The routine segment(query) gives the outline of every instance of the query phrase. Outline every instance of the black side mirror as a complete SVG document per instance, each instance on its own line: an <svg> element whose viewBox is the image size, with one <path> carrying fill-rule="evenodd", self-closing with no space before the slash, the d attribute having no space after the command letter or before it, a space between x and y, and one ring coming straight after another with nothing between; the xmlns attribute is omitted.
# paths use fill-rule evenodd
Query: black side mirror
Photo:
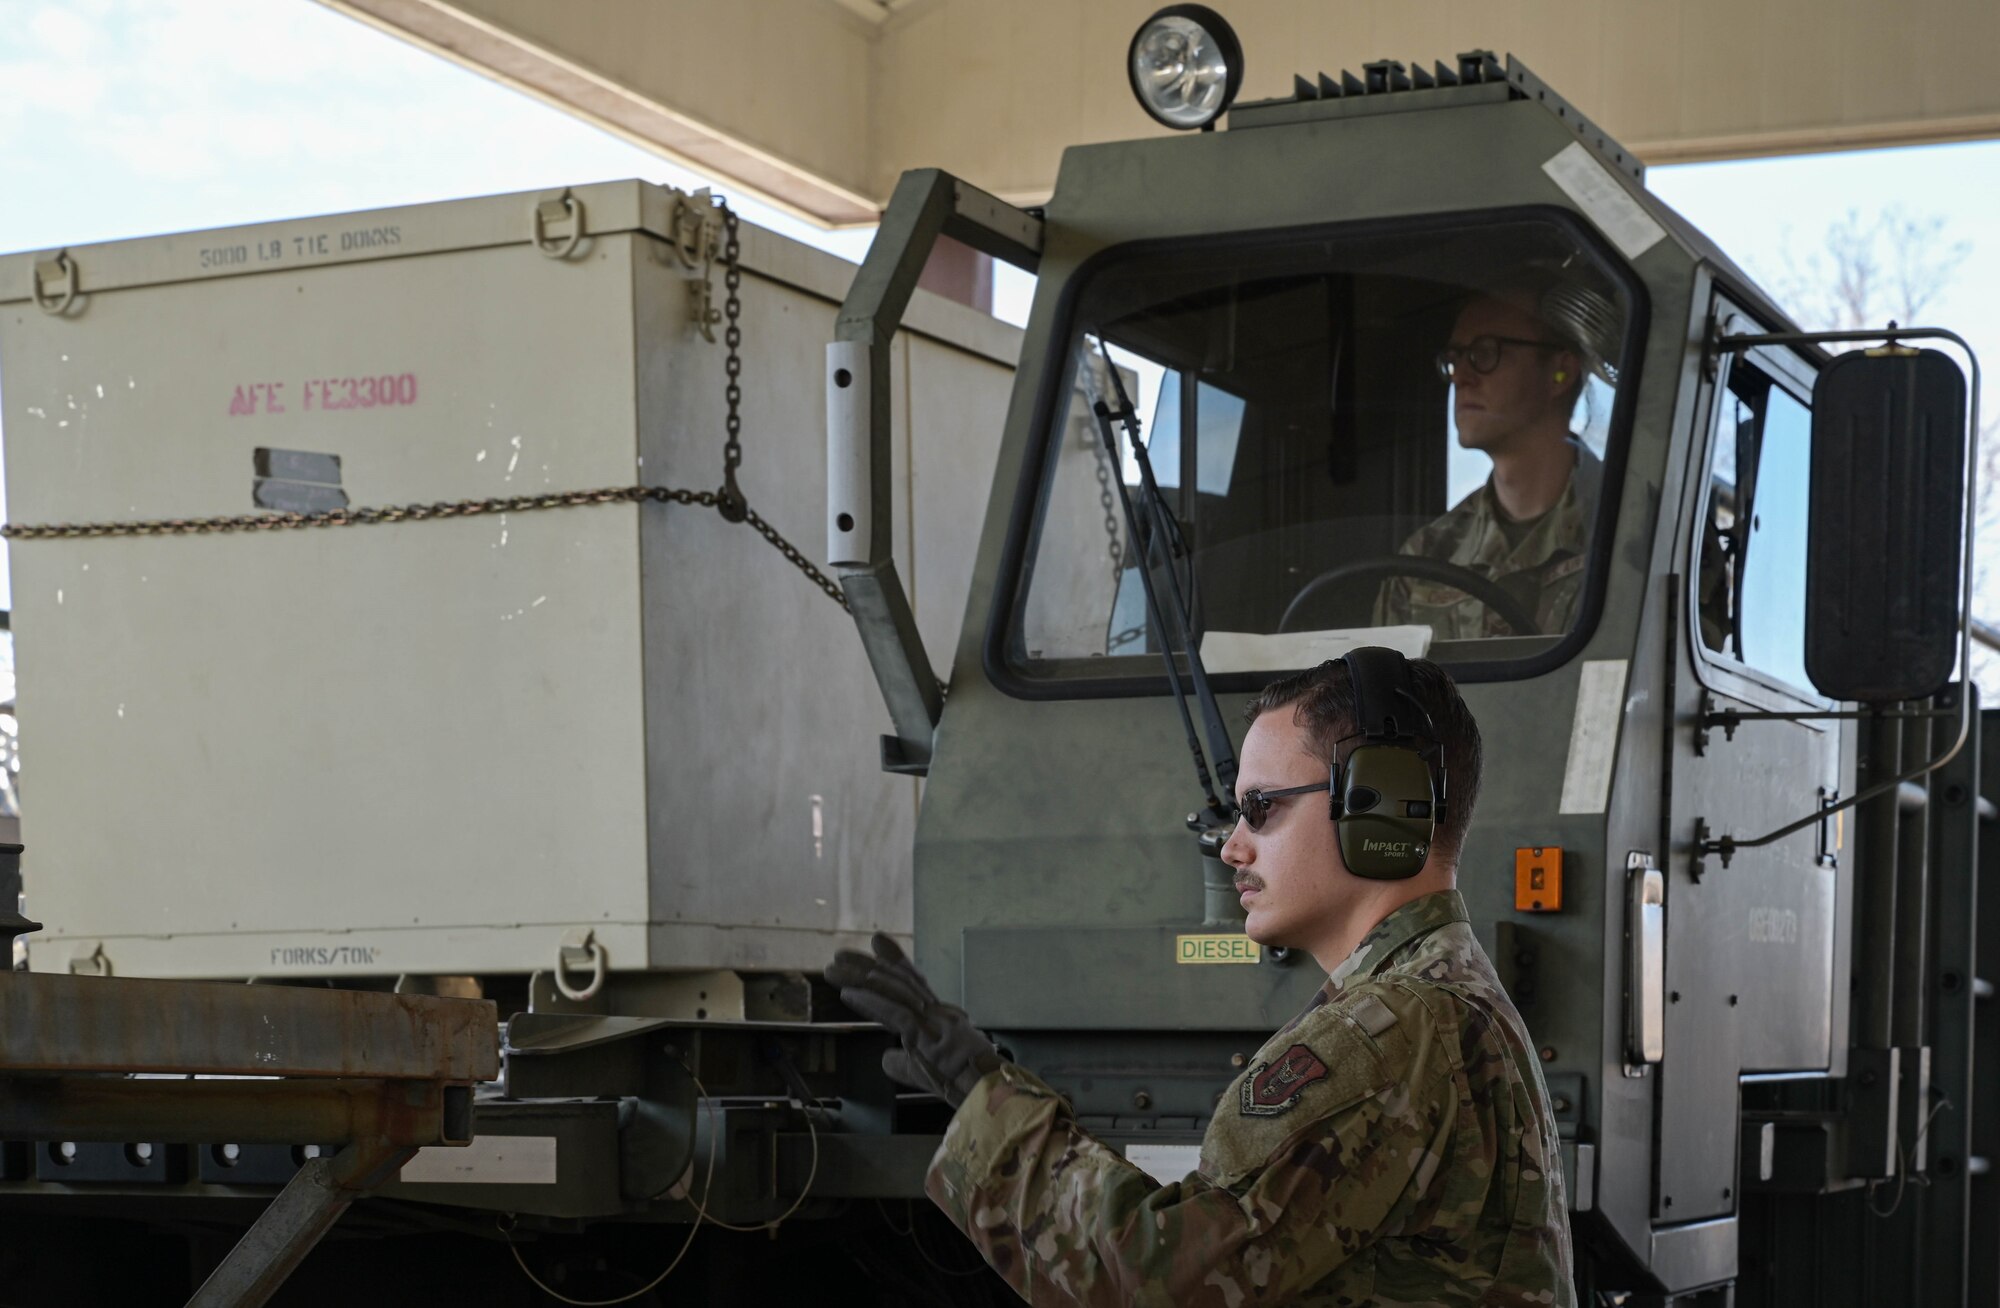
<svg viewBox="0 0 2000 1308"><path fill-rule="evenodd" d="M1967 387L1956 362L1940 351L1898 348L1844 353L1822 369L1814 388L1805 610L1805 670L1815 686L1830 698L1871 703L1924 698L1940 690L1951 674L1958 649L1964 518Z"/></svg>

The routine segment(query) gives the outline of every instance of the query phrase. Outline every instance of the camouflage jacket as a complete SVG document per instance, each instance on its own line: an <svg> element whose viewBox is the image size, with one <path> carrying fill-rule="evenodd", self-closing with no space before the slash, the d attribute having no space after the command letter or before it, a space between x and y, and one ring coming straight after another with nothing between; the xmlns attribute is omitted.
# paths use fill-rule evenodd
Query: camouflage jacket
<svg viewBox="0 0 2000 1308"><path fill-rule="evenodd" d="M1078 1127L1066 1102L1033 1075L1010 1064L984 1078L957 1112L930 1167L927 1192L1019 1294L1035 1305L1171 1305L1192 1308L1288 1303L1319 1305L1574 1305L1569 1231L1558 1141L1534 1047L1471 930L1456 891L1425 896L1394 912L1365 937L1301 1015L1272 1037L1218 1101L1195 1174L1163 1186Z"/></svg>
<svg viewBox="0 0 2000 1308"><path fill-rule="evenodd" d="M1585 445L1573 440L1578 460L1560 499L1516 545L1510 545L1501 526L1501 512L1490 479L1441 517L1409 536L1399 551L1457 564L1497 581L1532 613L1540 634L1560 634L1571 626L1588 559L1588 550L1603 478L1603 464ZM1519 635L1479 600L1445 583L1410 577L1387 580L1378 594L1374 615L1375 625L1428 624L1438 640Z"/></svg>

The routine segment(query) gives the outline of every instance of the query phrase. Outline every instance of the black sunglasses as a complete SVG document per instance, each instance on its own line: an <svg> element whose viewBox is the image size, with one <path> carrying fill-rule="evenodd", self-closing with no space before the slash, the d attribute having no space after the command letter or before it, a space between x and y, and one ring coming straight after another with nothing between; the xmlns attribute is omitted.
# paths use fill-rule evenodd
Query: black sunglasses
<svg viewBox="0 0 2000 1308"><path fill-rule="evenodd" d="M1437 353L1436 364L1440 377L1447 382L1455 381L1461 360L1477 374L1484 375L1492 373L1498 366L1505 346L1511 345L1539 350L1561 350L1569 348L1557 342L1487 335L1482 335L1463 345L1448 345Z"/></svg>
<svg viewBox="0 0 2000 1308"><path fill-rule="evenodd" d="M1331 779L1319 783L1270 791L1254 789L1243 792L1238 801L1238 809L1243 819L1252 831L1260 831L1269 814L1272 800L1319 792L1328 792L1331 788Z"/></svg>

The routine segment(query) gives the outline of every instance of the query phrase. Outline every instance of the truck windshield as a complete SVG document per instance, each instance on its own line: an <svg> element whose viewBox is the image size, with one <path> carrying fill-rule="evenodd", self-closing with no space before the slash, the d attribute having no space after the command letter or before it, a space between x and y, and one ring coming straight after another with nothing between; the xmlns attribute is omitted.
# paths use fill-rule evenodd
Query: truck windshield
<svg viewBox="0 0 2000 1308"><path fill-rule="evenodd" d="M1606 463L1619 464L1619 370L1636 352L1627 284L1575 232L1553 219L1518 219L1387 233L1224 240L1103 255L1074 288L1060 379L1007 633L1007 664L1044 681L1156 674L1164 635L1148 614L1139 568L1151 568L1157 591L1180 582L1204 664L1212 674L1270 673L1311 666L1357 644L1386 644L1448 663L1502 662L1548 655L1591 613ZM1164 509L1149 530L1137 451L1117 417L1128 400Z"/></svg>

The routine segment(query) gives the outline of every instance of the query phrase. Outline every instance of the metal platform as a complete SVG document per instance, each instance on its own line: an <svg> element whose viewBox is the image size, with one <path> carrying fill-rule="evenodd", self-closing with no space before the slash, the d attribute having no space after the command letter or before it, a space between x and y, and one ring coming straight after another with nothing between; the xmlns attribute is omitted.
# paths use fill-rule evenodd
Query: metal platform
<svg viewBox="0 0 2000 1308"><path fill-rule="evenodd" d="M425 1145L466 1145L473 1137L473 1085L500 1073L496 1005L480 1000L238 984L0 972L0 1138L75 1142L144 1140L178 1145L226 1139L247 1145L318 1141L340 1146L337 1153L306 1162L189 1302L205 1305L262 1305L357 1197L394 1178L401 1165ZM35 927L10 916L0 936Z"/></svg>

